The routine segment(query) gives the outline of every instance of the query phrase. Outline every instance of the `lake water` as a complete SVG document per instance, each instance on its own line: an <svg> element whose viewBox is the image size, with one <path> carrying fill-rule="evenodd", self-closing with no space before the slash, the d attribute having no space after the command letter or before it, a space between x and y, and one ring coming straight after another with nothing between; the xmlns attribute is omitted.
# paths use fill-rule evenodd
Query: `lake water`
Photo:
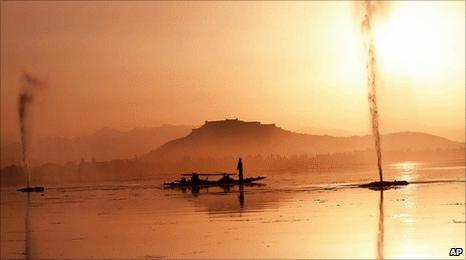
<svg viewBox="0 0 466 260"><path fill-rule="evenodd" d="M158 177L151 180L113 183L101 183L93 186L75 185L64 187L48 187L44 193L24 194L10 188L1 190L1 258L107 258L325 258L450 258L449 253L452 247L465 247L465 171L464 162L452 162L421 164L407 162L385 166L386 179L407 180L414 183L404 187L382 191L356 188L351 184L377 180L377 171L367 169L318 172L276 172L248 173L252 175L267 175L262 186L233 187L228 190L213 187L195 192L190 190L162 189L163 180L176 179L176 175Z"/></svg>

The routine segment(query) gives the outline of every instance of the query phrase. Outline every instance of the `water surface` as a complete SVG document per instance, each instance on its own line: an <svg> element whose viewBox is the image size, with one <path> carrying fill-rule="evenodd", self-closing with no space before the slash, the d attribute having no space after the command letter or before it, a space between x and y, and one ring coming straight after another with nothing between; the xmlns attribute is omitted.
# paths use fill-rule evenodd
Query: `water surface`
<svg viewBox="0 0 466 260"><path fill-rule="evenodd" d="M269 176L264 186L223 188L215 187L198 191L170 189L162 189L161 184L168 176L148 180L119 183L101 183L94 185L69 185L61 187L48 187L44 194L31 194L28 202L27 194L17 192L10 188L1 190L1 258L225 258L449 258L448 253L452 247L465 247L465 172L464 163L449 162L432 164L403 163L385 166L387 179L404 179L414 183L402 188L383 191L355 188L351 184L374 180L378 172L366 169L317 172L283 172L249 173Z"/></svg>

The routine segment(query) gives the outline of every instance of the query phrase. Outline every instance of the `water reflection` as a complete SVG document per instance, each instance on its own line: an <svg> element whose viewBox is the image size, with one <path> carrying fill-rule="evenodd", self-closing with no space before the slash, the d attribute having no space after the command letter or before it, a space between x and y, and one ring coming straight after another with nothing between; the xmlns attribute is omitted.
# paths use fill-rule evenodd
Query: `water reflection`
<svg viewBox="0 0 466 260"><path fill-rule="evenodd" d="M420 165L420 163L412 162L407 161L409 162L405 162L393 164L391 166L395 167L395 171L396 173L394 177L397 180L405 180L409 182L413 181L419 177L417 172Z"/></svg>
<svg viewBox="0 0 466 260"><path fill-rule="evenodd" d="M378 228L377 247L377 258L379 259L383 259L384 257L384 217L383 194L384 190L380 189L379 209L379 215Z"/></svg>
<svg viewBox="0 0 466 260"><path fill-rule="evenodd" d="M32 240L31 242L30 223L30 215L31 201L30 194L28 191L27 196L26 210L25 219L25 258L28 259L32 259L31 250L31 246Z"/></svg>
<svg viewBox="0 0 466 260"><path fill-rule="evenodd" d="M222 185L203 186L201 185L186 186L176 187L166 187L163 189L175 190L179 190L183 192L183 193L187 193L189 190L193 196L197 196L201 194L201 193L210 194L209 190L218 193L218 189L220 189L225 193L231 193L235 186L238 186L240 190L244 191L244 187L262 187L266 186L265 184L257 183L247 183L249 184L231 185L226 184Z"/></svg>
<svg viewBox="0 0 466 260"><path fill-rule="evenodd" d="M369 188L372 190L379 191L379 208L378 206L379 212L378 224L377 235L377 259L384 259L384 222L385 218L384 209L384 191L387 190L394 189L392 190L398 189L402 189L399 187L391 187L387 186L389 187L377 187Z"/></svg>
<svg viewBox="0 0 466 260"><path fill-rule="evenodd" d="M178 190L185 194L191 193L192 197L196 198L196 203L208 204L209 211L216 211L216 209L221 209L220 212L225 212L227 205L231 212L240 210L245 207L245 188L249 189L248 193L254 191L253 187L254 188L262 188L266 186L265 184L253 183L248 184L232 185L199 186L190 186L180 187L166 188L172 190ZM205 198L199 198L200 195L214 195L223 196L223 199L221 201L221 207L213 205L212 200ZM229 195L232 195L236 193L238 198L236 206L233 206L230 199L229 200ZM271 201L267 197L262 198L262 201ZM254 202L249 206L254 208ZM271 196L273 201L275 196Z"/></svg>
<svg viewBox="0 0 466 260"><path fill-rule="evenodd" d="M464 248L464 176L462 181L455 180L465 175L463 171L457 170L457 174L449 181L416 180L406 187L387 191L362 189L341 185L331 189L321 185L293 188L274 182L277 178L272 179L264 186L203 187L198 189L162 189L158 183L101 185L50 189L42 195L31 194L28 201L25 194L2 189L1 203L2 225L1 258L83 259L142 258L275 258L354 258L358 259L429 258L442 258L452 245ZM296 175L297 182L303 183L307 175L300 180Z"/></svg>
<svg viewBox="0 0 466 260"><path fill-rule="evenodd" d="M243 208L244 206L244 185L242 184L240 184L239 189L239 198L240 208Z"/></svg>

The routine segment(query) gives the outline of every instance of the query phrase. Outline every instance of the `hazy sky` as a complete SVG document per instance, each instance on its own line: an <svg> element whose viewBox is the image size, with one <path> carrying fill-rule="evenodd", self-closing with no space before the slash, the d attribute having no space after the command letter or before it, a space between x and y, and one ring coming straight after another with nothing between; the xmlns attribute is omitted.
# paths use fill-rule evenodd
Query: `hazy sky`
<svg viewBox="0 0 466 260"><path fill-rule="evenodd" d="M70 2L45 2L1 1L1 131L2 143L18 140L17 96L23 71L27 71L47 81L47 87L40 92L33 112L35 133L41 135L75 136L107 126L123 130L141 126L157 126L161 124L179 124L200 125L206 120L230 118L276 123L283 128L305 132L338 134L369 133L369 113L367 98L365 55L361 37L362 6L355 2L123 2ZM437 134L457 140L465 140L465 1L447 2L396 2L377 8L374 30L379 68L379 89L381 133L397 131L421 131Z"/></svg>

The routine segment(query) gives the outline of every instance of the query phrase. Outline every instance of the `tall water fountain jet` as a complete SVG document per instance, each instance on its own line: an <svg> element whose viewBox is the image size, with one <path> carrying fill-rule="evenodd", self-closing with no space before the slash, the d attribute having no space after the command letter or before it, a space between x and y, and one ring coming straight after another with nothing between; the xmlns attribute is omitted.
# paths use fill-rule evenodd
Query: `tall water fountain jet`
<svg viewBox="0 0 466 260"><path fill-rule="evenodd" d="M364 43L367 50L367 57L366 66L367 74L368 96L369 106L371 118L372 134L373 134L377 158L377 163L379 175L380 182L383 182L382 158L379 126L379 119L377 101L377 76L377 68L375 47L372 28L373 20L372 22L375 5L370 1L364 1L364 8L365 12L364 17L362 24L364 35Z"/></svg>
<svg viewBox="0 0 466 260"><path fill-rule="evenodd" d="M373 26L374 12L377 5L382 4L379 2L376 3L372 1L366 0L364 3L364 16L362 24L364 44L367 51L367 58L366 62L367 78L368 94L369 108L371 117L372 135L373 133L375 147L377 158L377 164L379 176L379 181L366 184L359 185L360 187L379 188L396 185L408 185L407 181L383 181L382 157L379 124L379 117L377 101L377 68L375 44L373 34Z"/></svg>
<svg viewBox="0 0 466 260"><path fill-rule="evenodd" d="M32 191L42 191L45 189L42 187L30 187L30 182L29 157L29 147L30 129L31 127L30 122L30 118L31 106L34 100L34 97L37 91L44 85L43 81L37 78L26 72L25 71L21 79L22 83L21 89L18 98L18 109L19 119L20 133L22 149L22 155L23 167L26 174L26 178L27 186L26 188L19 189L19 191L29 192Z"/></svg>

